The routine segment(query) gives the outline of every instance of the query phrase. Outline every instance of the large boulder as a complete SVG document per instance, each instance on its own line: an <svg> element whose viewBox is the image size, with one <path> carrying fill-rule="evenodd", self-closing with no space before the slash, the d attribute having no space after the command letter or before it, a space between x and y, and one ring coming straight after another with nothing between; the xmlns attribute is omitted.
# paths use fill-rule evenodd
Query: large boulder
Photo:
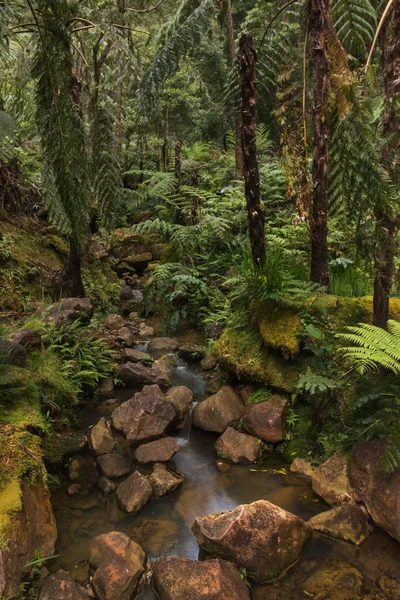
<svg viewBox="0 0 400 600"><path fill-rule="evenodd" d="M145 352L132 348L125 348L123 355L123 362L142 363L148 366L154 361L149 354Z"/></svg>
<svg viewBox="0 0 400 600"><path fill-rule="evenodd" d="M111 427L103 416L94 427L90 429L88 437L89 437L89 444L92 451L96 456L112 453L115 445L115 441L111 431Z"/></svg>
<svg viewBox="0 0 400 600"><path fill-rule="evenodd" d="M0 352L6 356L9 363L16 366L21 367L25 366L26 360L26 351L25 347L20 344L6 340L0 340Z"/></svg>
<svg viewBox="0 0 400 600"><path fill-rule="evenodd" d="M19 331L15 334L13 339L14 343L21 345L26 348L34 348L39 349L41 348L42 340L40 335L37 331L30 329L25 329Z"/></svg>
<svg viewBox="0 0 400 600"><path fill-rule="evenodd" d="M197 405L194 411L194 418L193 423L198 427L207 431L211 431L219 433L223 433L230 424L238 420L242 417L244 410L244 406L242 400L230 386L224 386L215 394L211 396Z"/></svg>
<svg viewBox="0 0 400 600"><path fill-rule="evenodd" d="M165 397L158 385L145 386L142 391L135 394L133 398L122 404L112 412L112 418L113 426L117 429L123 431L128 441L132 445L137 445L154 440L162 436L175 418L175 410Z"/></svg>
<svg viewBox="0 0 400 600"><path fill-rule="evenodd" d="M231 564L224 561L215 559L202 562L184 558L163 558L157 560L154 570L154 586L161 600L249 600L250 596L249 591L245 583L240 577L235 567Z"/></svg>
<svg viewBox="0 0 400 600"><path fill-rule="evenodd" d="M138 363L127 362L120 367L119 376L123 383L127 386L135 386L139 384L143 384L150 385L154 384L166 387L170 385L169 376L155 365L151 366L145 366L144 364Z"/></svg>
<svg viewBox="0 0 400 600"><path fill-rule="evenodd" d="M107 329L111 331L119 331L123 326L124 328L125 323L124 319L119 315L117 314L110 314L105 318L103 322L103 326Z"/></svg>
<svg viewBox="0 0 400 600"><path fill-rule="evenodd" d="M164 337L158 337L151 339L147 346L147 351L154 353L167 353L172 352L178 349L180 343L176 339L172 338Z"/></svg>
<svg viewBox="0 0 400 600"><path fill-rule="evenodd" d="M60 569L55 573L47 577L44 581L40 591L39 600L88 600L88 596L82 587L80 586L74 581L69 573Z"/></svg>
<svg viewBox="0 0 400 600"><path fill-rule="evenodd" d="M243 463L253 463L260 459L262 452L261 446L255 437L242 433L241 433L230 427L229 427L215 443L215 449L220 459L236 464Z"/></svg>
<svg viewBox="0 0 400 600"><path fill-rule="evenodd" d="M204 358L205 352L203 347L197 344L191 343L186 343L179 346L178 353L180 357L189 362L200 362Z"/></svg>
<svg viewBox="0 0 400 600"><path fill-rule="evenodd" d="M159 498L176 489L184 480L183 476L176 475L168 471L165 464L157 463L154 466L153 471L149 477L149 480L153 490L154 497Z"/></svg>
<svg viewBox="0 0 400 600"><path fill-rule="evenodd" d="M259 582L274 580L284 575L289 568L298 560L303 546L309 535L311 528L300 518L265 500L261 500L251 504L241 505L231 511L225 511L196 518L192 530L201 548L210 554L227 560L231 560L246 569L248 576Z"/></svg>
<svg viewBox="0 0 400 600"><path fill-rule="evenodd" d="M139 472L135 472L117 487L117 494L118 504L121 509L122 510L127 513L134 513L140 510L148 501L152 495L152 487L147 478Z"/></svg>
<svg viewBox="0 0 400 600"><path fill-rule="evenodd" d="M145 464L153 462L166 462L172 458L179 450L179 446L174 437L166 437L140 446L135 450L135 457L138 462Z"/></svg>
<svg viewBox="0 0 400 600"><path fill-rule="evenodd" d="M347 463L346 458L338 451L326 461L318 466L312 473L311 478L313 491L325 500L325 502L331 506L335 506L352 501L355 496L351 486L348 474Z"/></svg>
<svg viewBox="0 0 400 600"><path fill-rule="evenodd" d="M66 298L48 307L44 311L40 310L38 312L45 322L54 322L58 325L62 325L63 323L78 320L78 319L87 324L91 319L94 312L94 308L91 302L88 298Z"/></svg>
<svg viewBox="0 0 400 600"><path fill-rule="evenodd" d="M385 450L385 440L375 440L368 442L359 442L353 446L350 465L350 473L351 481L358 500L362 501L373 520L378 526L385 530L400 543L400 467L388 477L382 473L381 460Z"/></svg>
<svg viewBox="0 0 400 600"><path fill-rule="evenodd" d="M91 543L89 564L94 571L94 575L91 583L96 597L100 600L132 600L136 593L139 581L145 569L146 561L146 556L142 548L123 533L114 531L97 537Z"/></svg>
<svg viewBox="0 0 400 600"><path fill-rule="evenodd" d="M101 472L106 478L118 478L124 476L130 472L130 463L126 457L115 454L104 454L98 457L97 462Z"/></svg>
<svg viewBox="0 0 400 600"><path fill-rule="evenodd" d="M308 523L313 529L335 538L350 542L356 545L360 545L368 536L370 532L368 524L368 520L365 512L360 506L353 504L347 504L323 512L311 518Z"/></svg>
<svg viewBox="0 0 400 600"><path fill-rule="evenodd" d="M190 404L193 402L194 398L193 392L189 388L185 386L176 386L171 388L167 391L166 396L167 400L171 403L175 410L176 414L176 419L178 424L182 424L184 421L190 409Z"/></svg>
<svg viewBox="0 0 400 600"><path fill-rule="evenodd" d="M247 406L243 416L243 429L249 433L269 443L278 443L284 441L286 437L286 417L288 405L288 400L278 395L270 397L270 400Z"/></svg>
<svg viewBox="0 0 400 600"><path fill-rule="evenodd" d="M148 266L149 262L153 259L151 252L144 252L144 253L126 257L121 260L121 262L133 269L137 274L141 275Z"/></svg>

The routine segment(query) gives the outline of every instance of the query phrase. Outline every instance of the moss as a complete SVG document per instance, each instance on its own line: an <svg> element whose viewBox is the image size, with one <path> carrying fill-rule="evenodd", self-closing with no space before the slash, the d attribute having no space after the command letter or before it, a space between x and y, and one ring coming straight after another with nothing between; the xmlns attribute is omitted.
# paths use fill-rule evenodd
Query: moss
<svg viewBox="0 0 400 600"><path fill-rule="evenodd" d="M92 302L97 312L102 314L112 312L119 302L121 289L117 274L111 268L110 264L101 260L97 259L85 265L82 271L83 282L85 287L86 294Z"/></svg>
<svg viewBox="0 0 400 600"><path fill-rule="evenodd" d="M22 508L22 494L19 482L20 481L14 480L8 482L0 491L0 549L6 545L7 541L6 534L7 536L7 530L10 524L13 513L19 512Z"/></svg>
<svg viewBox="0 0 400 600"><path fill-rule="evenodd" d="M296 357L300 350L299 334L302 324L299 315L289 308L283 305L274 304L270 303L265 309L264 314L260 316L259 323L260 332L264 341L268 348L282 352L283 356L288 359Z"/></svg>

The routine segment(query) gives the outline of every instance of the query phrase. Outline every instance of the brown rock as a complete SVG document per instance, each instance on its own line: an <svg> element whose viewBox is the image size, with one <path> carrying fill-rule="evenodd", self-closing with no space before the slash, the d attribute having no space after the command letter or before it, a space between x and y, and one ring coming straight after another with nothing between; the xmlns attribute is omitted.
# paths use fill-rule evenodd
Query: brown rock
<svg viewBox="0 0 400 600"><path fill-rule="evenodd" d="M140 463L145 464L152 462L166 462L172 458L179 450L179 446L175 439L171 437L167 437L139 446L135 452L135 457Z"/></svg>
<svg viewBox="0 0 400 600"><path fill-rule="evenodd" d="M364 503L368 512L375 523L386 531L400 543L400 468L386 478L382 472L380 462L385 450L385 440L375 440L370 442L360 442L354 445L352 450L350 468L351 481L358 499Z"/></svg>
<svg viewBox="0 0 400 600"><path fill-rule="evenodd" d="M162 352L167 353L172 352L178 349L180 343L176 339L172 338L164 337L157 337L149 341L147 348L147 352L162 353Z"/></svg>
<svg viewBox="0 0 400 600"><path fill-rule="evenodd" d="M153 258L151 252L144 252L144 253L126 257L121 260L130 267L134 268L135 272L141 275L148 266L148 264Z"/></svg>
<svg viewBox="0 0 400 600"><path fill-rule="evenodd" d="M68 468L69 477L71 481L77 481L91 476L95 473L96 469L96 465L94 457L89 456L78 456L80 455L71 457Z"/></svg>
<svg viewBox="0 0 400 600"><path fill-rule="evenodd" d="M0 352L7 357L7 361L13 365L20 367L24 366L26 362L26 352L25 347L17 343L6 340L0 340Z"/></svg>
<svg viewBox="0 0 400 600"><path fill-rule="evenodd" d="M205 357L202 359L200 363L201 367L204 371L208 371L213 369L215 368L217 363L214 357L210 353L206 353Z"/></svg>
<svg viewBox="0 0 400 600"><path fill-rule="evenodd" d="M364 580L362 573L353 565L342 561L328 560L321 566L314 570L302 585L306 597L314 598L324 600L364 600L364 596L362 591Z"/></svg>
<svg viewBox="0 0 400 600"><path fill-rule="evenodd" d="M100 384L96 390L96 395L99 396L106 396L111 394L114 390L114 383L112 378L111 377L109 378L103 379Z"/></svg>
<svg viewBox="0 0 400 600"><path fill-rule="evenodd" d="M203 347L199 345L192 343L187 343L179 346L178 353L180 357L189 362L200 362L203 358L205 353Z"/></svg>
<svg viewBox="0 0 400 600"><path fill-rule="evenodd" d="M112 418L113 426L117 429L123 431L129 443L133 445L138 445L161 437L175 418L175 410L165 397L158 385L145 386L142 391L135 394L133 398L124 403L112 412Z"/></svg>
<svg viewBox="0 0 400 600"><path fill-rule="evenodd" d="M242 417L244 409L244 406L240 398L230 386L224 386L215 394L211 396L197 405L194 411L194 418L193 423L198 427L207 431L211 431L219 433L223 433L229 425Z"/></svg>
<svg viewBox="0 0 400 600"><path fill-rule="evenodd" d="M138 363L127 362L120 367L119 376L123 383L128 386L142 384L146 384L150 385L154 384L159 385L164 387L168 387L170 383L169 377L155 365L151 366L151 367Z"/></svg>
<svg viewBox="0 0 400 600"><path fill-rule="evenodd" d="M134 343L135 339L135 337L132 332L128 327L123 327L119 332L117 338L118 341L123 343L124 345L128 347L132 347Z"/></svg>
<svg viewBox="0 0 400 600"><path fill-rule="evenodd" d="M117 498L120 509L127 513L134 513L140 510L148 501L152 495L152 487L147 478L139 472L135 472L117 487Z"/></svg>
<svg viewBox="0 0 400 600"><path fill-rule="evenodd" d="M311 477L313 472L312 464L308 461L300 458L295 458L297 459L294 459L290 467L290 471L297 474L300 474L306 477Z"/></svg>
<svg viewBox="0 0 400 600"><path fill-rule="evenodd" d="M44 581L39 596L39 600L88 600L88 596L82 587L77 584L72 578L70 574L63 570L58 570L57 572L47 577Z"/></svg>
<svg viewBox="0 0 400 600"><path fill-rule="evenodd" d="M341 455L338 451L325 462L315 469L312 473L312 485L313 491L325 500L330 506L336 506L354 500L354 493L351 486L347 471L347 463L345 457Z"/></svg>
<svg viewBox="0 0 400 600"><path fill-rule="evenodd" d="M112 434L110 426L103 416L94 427L89 430L89 444L92 451L96 456L112 453L115 445L115 441Z"/></svg>
<svg viewBox="0 0 400 600"><path fill-rule="evenodd" d="M124 362L128 362L150 364L152 363L152 358L148 353L144 352L135 349L129 348L124 349L124 357L123 355Z"/></svg>
<svg viewBox="0 0 400 600"><path fill-rule="evenodd" d="M124 476L130 472L130 464L128 460L124 457L117 454L104 454L98 457L97 462L103 475L108 478L118 478Z"/></svg>
<svg viewBox="0 0 400 600"><path fill-rule="evenodd" d="M21 330L15 334L13 341L18 344L22 345L24 347L41 349L42 341L40 334L37 331L30 329Z"/></svg>
<svg viewBox="0 0 400 600"><path fill-rule="evenodd" d="M271 397L268 401L250 405L246 407L243 417L243 429L249 433L269 443L278 443L284 441L286 436L286 418L288 403L287 399L277 395Z"/></svg>
<svg viewBox="0 0 400 600"><path fill-rule="evenodd" d="M174 490L184 481L183 477L173 474L169 472L164 464L157 463L154 466L152 474L148 477L153 490L153 495L157 498L159 498Z"/></svg>
<svg viewBox="0 0 400 600"><path fill-rule="evenodd" d="M80 313L80 319L89 321L92 317L94 313L94 308L89 298L76 298L72 297L70 298L66 298L55 304L54 307L55 310L61 310L65 311L71 310Z"/></svg>
<svg viewBox="0 0 400 600"><path fill-rule="evenodd" d="M235 464L244 463L253 463L260 459L262 452L261 447L257 439L244 433L241 433L230 427L229 427L215 443L215 448L219 458Z"/></svg>
<svg viewBox="0 0 400 600"><path fill-rule="evenodd" d="M73 435L63 438L62 441L64 456L73 454L77 454L85 448L87 444L87 439L86 435L82 434L76 434L78 435Z"/></svg>
<svg viewBox="0 0 400 600"><path fill-rule="evenodd" d="M91 585L98 600L132 600L137 590L138 583L145 569L146 557L141 547L121 532L111 532L97 537L93 540L90 550L90 567L95 570Z"/></svg>
<svg viewBox="0 0 400 600"><path fill-rule="evenodd" d="M105 318L103 322L103 326L111 331L118 331L123 327L125 323L124 320L120 315L116 314L110 314Z"/></svg>
<svg viewBox="0 0 400 600"><path fill-rule="evenodd" d="M289 568L295 564L308 537L311 529L302 519L267 501L261 500L251 504L238 506L236 509L196 518L192 530L201 548L211 555L230 560L245 568L249 577L259 582L274 580L284 575Z"/></svg>
<svg viewBox="0 0 400 600"><path fill-rule="evenodd" d="M175 410L177 417L177 423L182 424L190 409L190 405L193 401L194 397L193 393L190 389L185 386L176 386L171 388L170 388L166 394L166 399L171 403Z"/></svg>
<svg viewBox="0 0 400 600"><path fill-rule="evenodd" d="M370 532L366 514L362 508L353 504L347 504L321 513L311 518L308 523L312 528L323 533L335 538L350 542L356 545L360 545L368 536Z"/></svg>
<svg viewBox="0 0 400 600"><path fill-rule="evenodd" d="M245 583L240 577L234 566L229 563L215 559L202 562L183 558L161 558L156 561L154 572L154 582L156 590L161 600L250 600L249 591Z"/></svg>
<svg viewBox="0 0 400 600"><path fill-rule="evenodd" d="M113 482L105 477L100 477L98 480L97 484L100 490L106 495L108 495L115 491L117 487L117 485Z"/></svg>

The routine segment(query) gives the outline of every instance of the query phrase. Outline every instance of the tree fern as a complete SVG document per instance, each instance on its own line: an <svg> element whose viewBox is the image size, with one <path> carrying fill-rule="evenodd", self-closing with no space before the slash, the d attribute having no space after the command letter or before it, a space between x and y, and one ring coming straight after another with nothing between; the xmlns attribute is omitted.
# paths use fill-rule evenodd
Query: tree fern
<svg viewBox="0 0 400 600"><path fill-rule="evenodd" d="M332 15L336 32L342 44L349 53L358 56L364 56L373 39L376 28L377 17L375 7L367 0L333 0L332 5Z"/></svg>

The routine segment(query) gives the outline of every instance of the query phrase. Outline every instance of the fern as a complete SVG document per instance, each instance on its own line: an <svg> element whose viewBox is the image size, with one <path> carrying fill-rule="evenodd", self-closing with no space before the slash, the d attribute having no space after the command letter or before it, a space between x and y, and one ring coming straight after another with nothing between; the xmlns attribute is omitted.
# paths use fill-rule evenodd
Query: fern
<svg viewBox="0 0 400 600"><path fill-rule="evenodd" d="M364 56L367 48L371 45L376 28L377 17L375 7L367 0L333 0L332 5L332 16L336 32L342 44L349 53L358 56Z"/></svg>

